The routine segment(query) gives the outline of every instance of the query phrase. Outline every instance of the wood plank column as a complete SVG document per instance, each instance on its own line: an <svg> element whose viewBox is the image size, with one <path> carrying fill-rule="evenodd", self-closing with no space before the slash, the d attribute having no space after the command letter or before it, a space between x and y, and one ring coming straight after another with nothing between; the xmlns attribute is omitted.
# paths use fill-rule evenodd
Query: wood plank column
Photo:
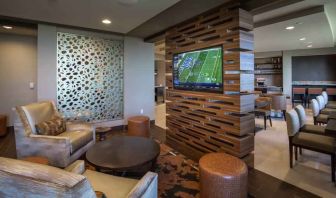
<svg viewBox="0 0 336 198"><path fill-rule="evenodd" d="M183 149L191 150L199 155L199 157L208 152L225 152L238 157L242 158L246 156L254 150L254 139L253 135L255 124L254 115L247 113L254 110L254 95L247 93L254 90L254 74L253 35L251 31L253 30L253 22L252 15L245 11L239 8L240 4L232 2L223 5L182 23L172 28L166 32L166 84L167 114L166 118L167 128L167 143L178 150ZM185 90L174 90L172 80L173 55L178 53L216 46L223 46L223 94L214 93L183 91Z"/></svg>

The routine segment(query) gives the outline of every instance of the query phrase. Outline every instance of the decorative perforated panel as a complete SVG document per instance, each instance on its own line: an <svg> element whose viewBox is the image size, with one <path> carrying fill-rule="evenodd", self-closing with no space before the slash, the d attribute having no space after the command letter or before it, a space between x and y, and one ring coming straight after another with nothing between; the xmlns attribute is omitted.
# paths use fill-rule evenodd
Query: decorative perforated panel
<svg viewBox="0 0 336 198"><path fill-rule="evenodd" d="M117 120L123 118L123 41L105 39L101 38L58 32L57 37L57 102L59 111L66 117L71 118L81 118L90 121L98 121Z"/></svg>

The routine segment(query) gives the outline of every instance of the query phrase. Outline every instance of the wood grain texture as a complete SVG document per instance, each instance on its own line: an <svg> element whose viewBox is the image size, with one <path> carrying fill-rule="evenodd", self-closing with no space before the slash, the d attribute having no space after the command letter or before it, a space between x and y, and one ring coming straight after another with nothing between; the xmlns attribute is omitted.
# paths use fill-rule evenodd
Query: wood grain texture
<svg viewBox="0 0 336 198"><path fill-rule="evenodd" d="M253 51L254 47L253 38L253 19L251 14L239 8L240 4L234 1L232 1L175 26L167 31L165 43L166 49L166 85L167 115L166 119L167 127L167 142L177 146L184 146L198 153L219 152L225 152L241 158L247 155L254 150L254 137L250 134L254 132L254 115L247 113L254 110L254 96L247 94L240 94L243 92L249 92L254 90L254 56ZM205 48L213 47L220 46L223 48L223 88L224 92L220 94L174 90L173 85L173 56L178 53Z"/></svg>

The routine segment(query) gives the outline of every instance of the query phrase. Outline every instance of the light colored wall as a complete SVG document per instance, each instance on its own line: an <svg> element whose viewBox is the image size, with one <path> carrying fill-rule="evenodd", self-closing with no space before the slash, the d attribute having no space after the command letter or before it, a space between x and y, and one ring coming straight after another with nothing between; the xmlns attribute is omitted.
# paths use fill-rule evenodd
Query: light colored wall
<svg viewBox="0 0 336 198"><path fill-rule="evenodd" d="M12 126L15 118L15 114L12 108L16 106L31 103L37 101L37 93L36 86L33 90L28 87L30 82L36 83L37 63L37 42L36 37L18 35L0 34L0 104L0 114L5 114L9 117L8 125Z"/></svg>
<svg viewBox="0 0 336 198"><path fill-rule="evenodd" d="M56 94L57 86L56 82L57 62L56 60L57 56L57 50L56 45L57 47L56 27L54 26L42 25L38 25L38 42L37 46L38 52L37 56L38 56L37 60L38 65L37 69L38 87L38 101L49 100L56 101Z"/></svg>
<svg viewBox="0 0 336 198"><path fill-rule="evenodd" d="M155 67L157 70L157 74L155 76L155 85L157 86L161 86L159 85L165 86L165 77L166 71L165 66L165 62L161 60L155 60Z"/></svg>
<svg viewBox="0 0 336 198"><path fill-rule="evenodd" d="M56 84L57 64L56 59L57 41L57 31L92 36L96 36L113 39L124 40L124 116L125 120L120 120L101 123L98 123L99 125L110 126L125 124L128 116L139 114L141 109L143 109L143 113L149 116L152 120L155 119L154 112L154 48L153 44L146 43L139 39L130 37L123 37L111 34L105 34L58 27L46 25L38 25L38 52L41 53L38 57L38 70L39 76L38 87L39 85L38 99L43 100L48 99L56 101Z"/></svg>
<svg viewBox="0 0 336 198"><path fill-rule="evenodd" d="M150 43L146 43L137 38L127 37L125 38L124 53L124 101L125 99L124 108L124 114L125 118L134 115L140 114L141 109L143 109L143 114L148 115L152 121L155 119L154 108L155 105L154 100L154 45Z"/></svg>
<svg viewBox="0 0 336 198"><path fill-rule="evenodd" d="M285 93L291 96L292 92L292 57L295 56L302 56L319 55L336 54L336 48L320 48L318 49L313 49L297 50L283 51L283 83L284 93Z"/></svg>

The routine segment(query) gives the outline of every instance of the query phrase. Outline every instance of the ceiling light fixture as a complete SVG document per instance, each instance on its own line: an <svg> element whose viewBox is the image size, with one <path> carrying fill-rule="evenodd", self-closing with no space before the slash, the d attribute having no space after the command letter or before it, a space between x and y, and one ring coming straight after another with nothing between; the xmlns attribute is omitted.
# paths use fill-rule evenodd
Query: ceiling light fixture
<svg viewBox="0 0 336 198"><path fill-rule="evenodd" d="M288 26L284 29L288 30L292 30L296 27L292 26Z"/></svg>
<svg viewBox="0 0 336 198"><path fill-rule="evenodd" d="M11 26L7 26L6 25L2 26L3 28L8 29L12 29L12 27Z"/></svg>
<svg viewBox="0 0 336 198"><path fill-rule="evenodd" d="M111 24L111 21L108 19L104 19L103 18L102 23L107 24Z"/></svg>
<svg viewBox="0 0 336 198"><path fill-rule="evenodd" d="M310 48L313 47L311 44L306 47Z"/></svg>
<svg viewBox="0 0 336 198"><path fill-rule="evenodd" d="M306 39L307 38L303 37L298 40L302 41L305 41Z"/></svg>

